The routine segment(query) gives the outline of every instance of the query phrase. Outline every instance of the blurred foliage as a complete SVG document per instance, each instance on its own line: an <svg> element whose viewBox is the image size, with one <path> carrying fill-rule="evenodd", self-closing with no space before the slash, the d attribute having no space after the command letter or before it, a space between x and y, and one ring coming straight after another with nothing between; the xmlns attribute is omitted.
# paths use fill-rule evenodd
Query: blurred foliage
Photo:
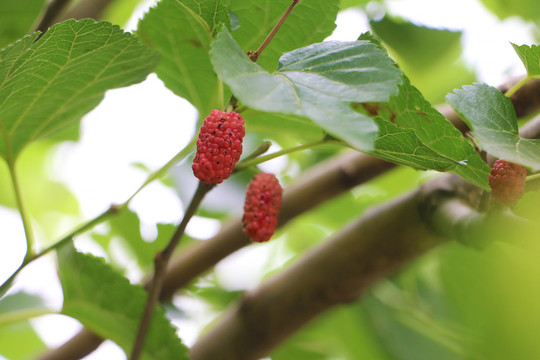
<svg viewBox="0 0 540 360"><path fill-rule="evenodd" d="M482 0L482 2L486 7L500 18L503 19L514 16L518 16L526 20L530 20L536 22L536 24L540 24L540 3L535 0Z"/></svg>
<svg viewBox="0 0 540 360"><path fill-rule="evenodd" d="M143 0L116 0L111 2L109 6L105 10L102 19L121 26L121 27L125 27L132 16L134 11L145 1Z"/></svg>
<svg viewBox="0 0 540 360"><path fill-rule="evenodd" d="M454 88L470 83L475 80L475 75L465 65L462 59L461 32L430 28L416 25L408 20L395 18L387 15L378 21L370 21L371 28L387 47L390 53L410 80L412 84L420 90L425 98L433 104L444 102L444 95Z"/></svg>
<svg viewBox="0 0 540 360"><path fill-rule="evenodd" d="M16 167L23 191L23 196L29 211L40 226L41 230L47 239L55 239L64 229L58 228L62 220L69 216L75 217L79 215L79 206L77 198L72 193L66 184L54 179L52 167L55 143L48 141L33 144L26 149L18 160ZM8 169L4 161L0 161L0 204L7 207L16 208L15 199Z"/></svg>
<svg viewBox="0 0 540 360"><path fill-rule="evenodd" d="M44 0L20 0L16 1L0 1L0 49L15 41L31 32L33 26L37 26L39 16L44 8L46 1Z"/></svg>
<svg viewBox="0 0 540 360"><path fill-rule="evenodd" d="M48 348L45 344L34 330L27 318L32 315L36 316L46 308L42 299L37 296L22 292L18 292L4 297L0 303L0 355L12 360L19 359L29 359L34 358Z"/></svg>
<svg viewBox="0 0 540 360"><path fill-rule="evenodd" d="M370 2L379 2L381 1L373 0L341 0L340 5L340 9L344 10L353 7L362 7L369 3Z"/></svg>
<svg viewBox="0 0 540 360"><path fill-rule="evenodd" d="M155 254L166 246L176 227L174 224L156 224L156 237L152 239L144 239L141 233L141 223L137 214L126 209L110 219L107 223L107 231L103 232L92 232L92 238L107 251L113 260L115 259L114 255L111 251L111 242L114 240L120 240L124 248L123 250L129 253L130 257L136 260L140 269L148 273L153 267ZM182 245L191 241L185 240Z"/></svg>

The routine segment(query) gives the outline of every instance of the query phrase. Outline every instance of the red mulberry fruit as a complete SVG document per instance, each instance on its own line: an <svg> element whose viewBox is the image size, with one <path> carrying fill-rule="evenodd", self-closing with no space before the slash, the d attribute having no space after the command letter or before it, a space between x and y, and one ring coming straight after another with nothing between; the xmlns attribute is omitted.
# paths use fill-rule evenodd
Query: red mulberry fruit
<svg viewBox="0 0 540 360"><path fill-rule="evenodd" d="M493 166L489 178L489 182L492 192L493 197L503 204L513 204L523 196L525 187L525 181L527 170L522 166L503 160L497 160Z"/></svg>
<svg viewBox="0 0 540 360"><path fill-rule="evenodd" d="M258 173L252 180L248 187L246 194L244 208L244 214L242 220L244 234L254 242L264 242L269 240L274 233L277 226L278 214L281 206L282 194L282 189L277 179L273 174L267 173Z"/></svg>
<svg viewBox="0 0 540 360"><path fill-rule="evenodd" d="M204 121L199 133L199 138L197 142L197 150L192 167L195 176L201 181L205 183L220 183L229 177L233 169L240 157L242 152L242 142L245 134L244 121L240 115L233 111L228 113L218 110L212 110L210 114Z"/></svg>

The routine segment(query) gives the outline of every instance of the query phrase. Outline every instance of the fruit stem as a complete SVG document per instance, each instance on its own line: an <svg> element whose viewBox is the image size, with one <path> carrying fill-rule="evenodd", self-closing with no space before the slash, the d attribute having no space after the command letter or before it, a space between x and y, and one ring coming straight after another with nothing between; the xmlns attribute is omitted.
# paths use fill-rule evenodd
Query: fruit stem
<svg viewBox="0 0 540 360"><path fill-rule="evenodd" d="M163 285L168 264L171 257L175 249L179 243L185 231L186 226L197 210L204 197L216 184L207 184L199 181L199 185L181 221L166 247L162 251L157 253L154 260L154 274L150 284L150 288L145 308L137 333L130 360L138 360L142 352L144 346L144 342L151 322L153 312L160 296Z"/></svg>
<svg viewBox="0 0 540 360"><path fill-rule="evenodd" d="M540 173L536 173L538 174L533 174L526 177L525 181L527 182L539 180L540 178Z"/></svg>
<svg viewBox="0 0 540 360"><path fill-rule="evenodd" d="M129 199L124 202L121 206L127 206L134 197L149 184L155 180L161 177L174 166L189 155L195 149L197 138L195 135L188 144L170 160L164 165L160 168L149 175L144 183L131 195Z"/></svg>
<svg viewBox="0 0 540 360"><path fill-rule="evenodd" d="M238 163L233 171L233 173L241 171L245 169L276 158L280 156L286 155L294 152L303 150L311 148L319 145L331 143L342 145L347 145L340 141L333 140L329 140L327 137L322 139L286 149L283 149L279 151L266 155L258 157L252 158L250 157L243 160Z"/></svg>
<svg viewBox="0 0 540 360"><path fill-rule="evenodd" d="M233 110L234 110L237 105L238 99L233 95L232 94L226 106L224 111L228 113L229 112Z"/></svg>
<svg viewBox="0 0 540 360"><path fill-rule="evenodd" d="M505 94L508 97L510 97L526 83L530 80L531 80L531 76L527 76L521 80L509 89Z"/></svg>
<svg viewBox="0 0 540 360"><path fill-rule="evenodd" d="M505 94L508 97L510 97L515 93L529 81L535 79L540 79L540 76L538 75L527 75L527 76L518 82L508 90Z"/></svg>
<svg viewBox="0 0 540 360"><path fill-rule="evenodd" d="M261 144L250 154L243 159L242 158L242 162L246 162L252 159L254 159L263 154L267 152L271 146L272 145L270 141L266 141Z"/></svg>
<svg viewBox="0 0 540 360"><path fill-rule="evenodd" d="M270 42L274 37L279 29L283 24L293 9L301 0L293 0L291 4L282 16L263 42L257 50L253 52L248 53L249 58L254 62L256 62L258 58Z"/></svg>

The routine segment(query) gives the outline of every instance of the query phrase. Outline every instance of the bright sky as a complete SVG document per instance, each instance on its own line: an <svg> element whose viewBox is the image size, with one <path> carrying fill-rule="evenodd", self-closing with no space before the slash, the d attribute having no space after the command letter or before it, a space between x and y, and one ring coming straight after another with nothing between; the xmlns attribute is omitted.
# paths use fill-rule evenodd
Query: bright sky
<svg viewBox="0 0 540 360"><path fill-rule="evenodd" d="M122 202L145 180L145 172L132 166L133 163L140 163L151 169L156 169L170 159L192 136L196 112L187 102L171 93L154 74L144 82L127 88L109 91L101 104L83 119L81 141L75 144L63 144L57 149L53 172L60 181L68 182L73 193L79 198L84 218L91 218L115 202ZM511 75L523 74L523 68L509 43L531 44L530 26L516 19L501 22L493 15L486 12L477 0L436 1L432 0L392 0L387 2L390 13L412 19L418 24L464 31L465 60L475 68L481 80L491 85L498 85ZM181 215L183 206L171 190L157 183L146 189L133 203L133 207L150 227L157 222L177 222ZM43 259L22 273L15 288L41 294L57 309L61 307L61 291L56 279L54 266L49 259ZM3 234L10 234L10 241L0 243L0 281L8 276L18 265L24 253L24 238L17 212L0 207ZM225 285L231 276L245 275L239 282L247 288L260 280L261 268L244 271L252 263L248 260L264 249L251 247L228 259L218 266L218 273ZM31 321L48 344L53 347L61 343L81 327L76 321L63 316L53 315ZM334 40L355 40L359 34L368 30L366 17L360 11L348 10L339 16L335 33L330 37ZM125 354L115 345L109 342L85 359L123 359ZM205 229L204 237L208 237L218 230L218 224L196 219L203 224L190 228L194 232ZM186 323L180 333L189 344L194 340L196 325ZM77 241L78 248L101 253L89 241ZM153 1L148 1L126 28L135 29L137 19ZM379 9L374 4L369 10L376 14Z"/></svg>

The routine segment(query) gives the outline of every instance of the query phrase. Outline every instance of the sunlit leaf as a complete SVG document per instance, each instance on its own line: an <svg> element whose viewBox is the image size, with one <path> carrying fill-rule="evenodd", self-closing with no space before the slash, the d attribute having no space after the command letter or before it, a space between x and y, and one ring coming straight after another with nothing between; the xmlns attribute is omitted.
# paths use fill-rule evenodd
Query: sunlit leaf
<svg viewBox="0 0 540 360"><path fill-rule="evenodd" d="M518 45L512 43L513 48L521 59L524 65L529 76L540 76L540 45L522 45L518 46Z"/></svg>
<svg viewBox="0 0 540 360"><path fill-rule="evenodd" d="M69 127L77 125L77 121L101 101L106 90L126 86L142 81L156 64L157 54L143 46L134 36L109 23L87 19L79 21L69 20L51 27L47 33L37 41L38 33L29 36L0 52L0 156L14 159L29 142L49 137Z"/></svg>

